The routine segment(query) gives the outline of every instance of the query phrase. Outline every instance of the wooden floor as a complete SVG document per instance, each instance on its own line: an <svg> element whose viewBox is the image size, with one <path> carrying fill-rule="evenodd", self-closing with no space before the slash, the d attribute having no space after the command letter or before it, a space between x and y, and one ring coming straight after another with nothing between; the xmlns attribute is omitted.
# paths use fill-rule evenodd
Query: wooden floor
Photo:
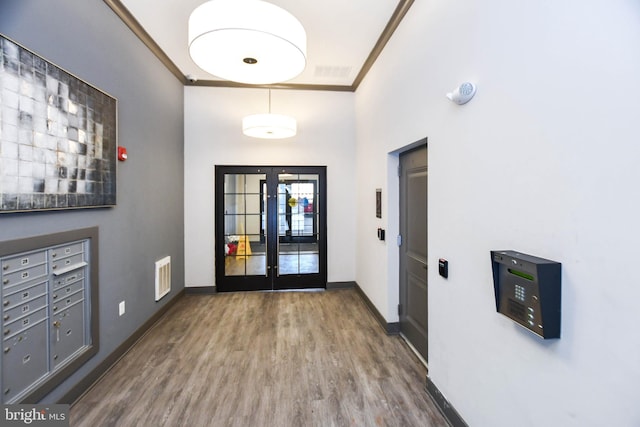
<svg viewBox="0 0 640 427"><path fill-rule="evenodd" d="M203 426L297 426L448 426L424 390L426 370L399 336L387 336L364 305L356 291L350 289L318 292L259 292L185 296L103 378L70 409L70 425L98 427L113 426Z"/></svg>

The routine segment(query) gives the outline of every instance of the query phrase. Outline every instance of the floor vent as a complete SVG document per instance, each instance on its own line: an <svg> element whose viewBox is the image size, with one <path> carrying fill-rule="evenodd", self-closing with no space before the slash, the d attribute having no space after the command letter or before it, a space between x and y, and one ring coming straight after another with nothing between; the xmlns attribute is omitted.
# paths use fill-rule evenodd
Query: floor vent
<svg viewBox="0 0 640 427"><path fill-rule="evenodd" d="M171 260L170 256L168 256L155 262L155 300L158 301L164 296L170 292L171 286Z"/></svg>

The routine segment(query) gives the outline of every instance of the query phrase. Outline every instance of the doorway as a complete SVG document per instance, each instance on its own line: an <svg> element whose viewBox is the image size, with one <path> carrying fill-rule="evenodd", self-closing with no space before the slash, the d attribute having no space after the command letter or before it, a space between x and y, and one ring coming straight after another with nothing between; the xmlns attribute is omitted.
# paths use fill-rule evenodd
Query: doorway
<svg viewBox="0 0 640 427"><path fill-rule="evenodd" d="M326 288L326 167L215 166L215 249L216 287L220 292L231 291Z"/></svg>
<svg viewBox="0 0 640 427"><path fill-rule="evenodd" d="M401 236L400 253L400 303L399 314L400 332L424 359L428 362L428 298L427 267L427 148L426 144L401 154L400 159L400 219L399 223Z"/></svg>

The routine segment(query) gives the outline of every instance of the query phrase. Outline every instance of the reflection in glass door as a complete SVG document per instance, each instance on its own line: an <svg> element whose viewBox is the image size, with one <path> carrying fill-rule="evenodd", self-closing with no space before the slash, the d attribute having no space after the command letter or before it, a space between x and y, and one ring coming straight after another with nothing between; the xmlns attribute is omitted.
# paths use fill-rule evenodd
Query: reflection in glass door
<svg viewBox="0 0 640 427"><path fill-rule="evenodd" d="M219 291L312 288L326 287L326 210L324 206L325 197L326 167L254 167L216 166L216 285Z"/></svg>
<svg viewBox="0 0 640 427"><path fill-rule="evenodd" d="M317 225L318 221L318 206L319 198L317 192L319 176L315 174L300 174L280 173L278 179L278 275L319 273L320 252L318 243L319 238Z"/></svg>
<svg viewBox="0 0 640 427"><path fill-rule="evenodd" d="M261 200L263 196L259 190L260 180L265 180L266 174L224 174L224 243L225 261L224 265L225 275L229 276L266 275L267 267L266 250L265 245L260 242L261 220L264 214L262 210L266 204Z"/></svg>

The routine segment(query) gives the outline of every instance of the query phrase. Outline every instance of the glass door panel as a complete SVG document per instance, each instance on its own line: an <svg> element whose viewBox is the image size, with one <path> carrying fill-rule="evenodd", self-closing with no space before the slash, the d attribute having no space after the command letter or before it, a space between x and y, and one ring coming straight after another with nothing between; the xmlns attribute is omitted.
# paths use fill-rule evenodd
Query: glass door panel
<svg viewBox="0 0 640 427"><path fill-rule="evenodd" d="M224 276L267 276L267 256L266 245L261 242L261 219L264 215L267 204L261 202L261 197L266 196L260 193L260 181L266 179L266 174L224 174L224 193L223 197L224 209Z"/></svg>
<svg viewBox="0 0 640 427"><path fill-rule="evenodd" d="M280 173L278 179L278 275L294 275L320 273L320 258L317 209L319 197L317 192L319 179L318 174L302 174Z"/></svg>

